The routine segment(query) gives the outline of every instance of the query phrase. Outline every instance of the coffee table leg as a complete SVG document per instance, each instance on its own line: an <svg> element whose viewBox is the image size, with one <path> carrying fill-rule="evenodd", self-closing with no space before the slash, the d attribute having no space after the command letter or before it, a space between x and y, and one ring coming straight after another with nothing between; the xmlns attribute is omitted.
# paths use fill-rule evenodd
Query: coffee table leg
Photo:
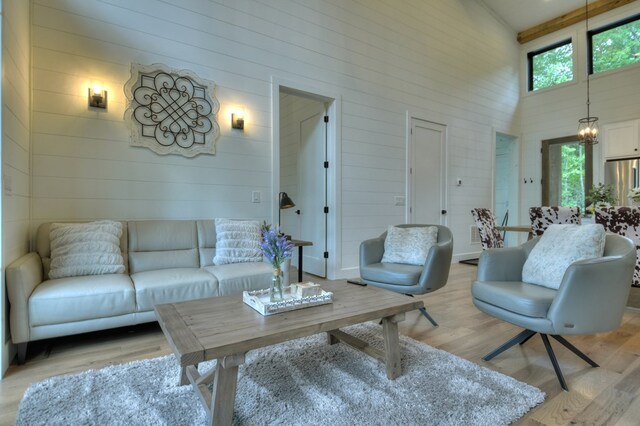
<svg viewBox="0 0 640 426"><path fill-rule="evenodd" d="M398 315L382 318L385 355L385 360L387 375L388 379L395 379L401 375L401 367L399 341L398 327L397 323L405 319L404 313Z"/></svg>
<svg viewBox="0 0 640 426"><path fill-rule="evenodd" d="M238 366L246 361L243 353L242 355L237 355L225 357L217 360L216 370L213 385L213 391L211 397L211 406L210 425L230 425L232 421L236 393Z"/></svg>

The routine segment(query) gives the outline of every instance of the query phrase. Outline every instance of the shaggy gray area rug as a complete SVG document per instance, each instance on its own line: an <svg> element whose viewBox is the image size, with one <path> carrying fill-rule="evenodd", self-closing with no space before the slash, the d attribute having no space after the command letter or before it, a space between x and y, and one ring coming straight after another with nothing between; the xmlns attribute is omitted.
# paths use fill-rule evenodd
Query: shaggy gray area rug
<svg viewBox="0 0 640 426"><path fill-rule="evenodd" d="M538 389L407 337L400 336L403 375L395 380L388 380L383 364L343 344L328 345L324 333L250 352L240 369L233 424L260 425L270 424L323 425L500 425L512 423L545 399L545 394ZM18 411L16 425L201 425L206 423L205 413L190 386L178 386L179 369L173 355L119 365L72 375L55 377L31 385L26 391ZM382 349L381 325L369 323L343 329ZM203 372L215 365L214 361L201 364L200 368Z"/></svg>

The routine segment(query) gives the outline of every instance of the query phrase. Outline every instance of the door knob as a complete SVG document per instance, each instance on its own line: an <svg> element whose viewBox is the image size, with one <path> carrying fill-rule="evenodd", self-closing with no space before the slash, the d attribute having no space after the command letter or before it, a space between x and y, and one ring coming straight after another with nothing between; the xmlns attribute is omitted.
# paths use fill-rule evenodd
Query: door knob
<svg viewBox="0 0 640 426"><path fill-rule="evenodd" d="M447 214L447 210L441 210L441 214L446 215Z"/></svg>

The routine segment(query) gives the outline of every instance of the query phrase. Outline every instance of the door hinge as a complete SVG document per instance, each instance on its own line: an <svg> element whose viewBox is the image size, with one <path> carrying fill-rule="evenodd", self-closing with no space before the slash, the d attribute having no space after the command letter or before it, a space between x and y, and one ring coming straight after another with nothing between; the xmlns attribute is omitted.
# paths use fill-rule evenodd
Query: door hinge
<svg viewBox="0 0 640 426"><path fill-rule="evenodd" d="M324 208L324 213L327 214L329 213L329 208L330 207L326 206Z"/></svg>
<svg viewBox="0 0 640 426"><path fill-rule="evenodd" d="M324 168L327 169L329 168L329 163L330 162L326 161L324 163Z"/></svg>
<svg viewBox="0 0 640 426"><path fill-rule="evenodd" d="M413 130L411 127L410 129L410 133L412 136L413 132Z"/></svg>
<svg viewBox="0 0 640 426"><path fill-rule="evenodd" d="M327 123L329 122L329 116L326 116L325 114L324 118L324 122Z"/></svg>
<svg viewBox="0 0 640 426"><path fill-rule="evenodd" d="M330 258L329 257L329 252L325 251L323 254L323 257L326 259Z"/></svg>

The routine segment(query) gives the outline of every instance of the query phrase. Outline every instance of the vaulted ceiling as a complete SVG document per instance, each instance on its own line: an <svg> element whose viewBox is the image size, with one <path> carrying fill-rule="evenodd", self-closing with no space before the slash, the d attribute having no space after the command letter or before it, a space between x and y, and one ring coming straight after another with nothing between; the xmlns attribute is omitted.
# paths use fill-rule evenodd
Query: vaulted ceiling
<svg viewBox="0 0 640 426"><path fill-rule="evenodd" d="M579 8L583 8L585 4L584 0L481 0L513 29L517 32L520 32ZM597 0L589 0L590 4Z"/></svg>
<svg viewBox="0 0 640 426"><path fill-rule="evenodd" d="M585 0L480 0L517 33L517 38L520 43L524 43L582 21L586 18ZM619 7L639 0L589 0L589 17L593 17Z"/></svg>

